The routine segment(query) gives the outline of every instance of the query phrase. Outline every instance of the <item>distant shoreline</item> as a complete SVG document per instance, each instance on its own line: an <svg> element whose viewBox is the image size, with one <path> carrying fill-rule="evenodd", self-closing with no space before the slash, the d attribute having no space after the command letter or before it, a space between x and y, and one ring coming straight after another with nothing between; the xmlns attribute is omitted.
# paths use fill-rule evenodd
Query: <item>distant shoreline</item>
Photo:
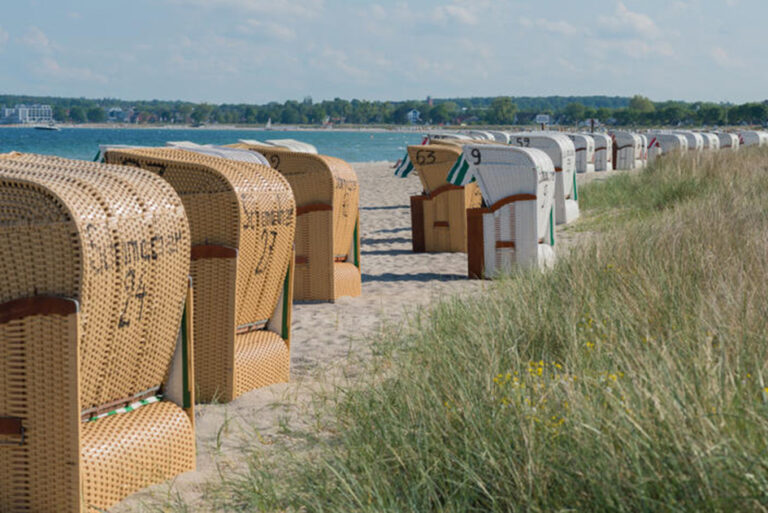
<svg viewBox="0 0 768 513"><path fill-rule="evenodd" d="M334 128L329 128L298 126L277 126L267 129L262 126L221 125L208 125L197 127L188 124L182 125L121 124L117 123L93 123L73 124L56 124L59 128L84 129L116 129L139 130L212 130L250 131L271 132L355 132L394 132L417 133L427 130L458 130L463 127L434 127L430 126L406 127L357 126ZM0 128L34 128L34 124L9 124L0 126Z"/></svg>

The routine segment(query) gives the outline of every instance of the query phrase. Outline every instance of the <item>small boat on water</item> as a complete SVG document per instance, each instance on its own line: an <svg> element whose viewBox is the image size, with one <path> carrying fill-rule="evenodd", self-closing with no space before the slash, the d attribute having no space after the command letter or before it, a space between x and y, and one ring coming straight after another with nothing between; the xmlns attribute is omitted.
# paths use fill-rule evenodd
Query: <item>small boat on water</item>
<svg viewBox="0 0 768 513"><path fill-rule="evenodd" d="M58 131L60 131L60 127L59 127L54 123L52 122L46 125L36 125L32 128L39 130Z"/></svg>

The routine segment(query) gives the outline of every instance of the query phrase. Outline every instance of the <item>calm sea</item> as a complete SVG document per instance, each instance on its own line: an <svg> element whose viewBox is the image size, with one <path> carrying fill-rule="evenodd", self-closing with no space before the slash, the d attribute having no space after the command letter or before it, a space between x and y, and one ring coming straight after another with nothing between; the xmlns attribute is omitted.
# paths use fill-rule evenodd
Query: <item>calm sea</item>
<svg viewBox="0 0 768 513"><path fill-rule="evenodd" d="M230 144L242 139L271 139L290 138L313 144L321 154L334 156L350 162L395 161L403 156L407 145L421 143L421 135L417 132L284 131L192 129L131 129L63 128L59 131L14 128L0 128L0 153L12 151L47 154L76 159L92 160L97 153L100 144L123 144L145 146L164 146L167 141L190 141L201 144Z"/></svg>

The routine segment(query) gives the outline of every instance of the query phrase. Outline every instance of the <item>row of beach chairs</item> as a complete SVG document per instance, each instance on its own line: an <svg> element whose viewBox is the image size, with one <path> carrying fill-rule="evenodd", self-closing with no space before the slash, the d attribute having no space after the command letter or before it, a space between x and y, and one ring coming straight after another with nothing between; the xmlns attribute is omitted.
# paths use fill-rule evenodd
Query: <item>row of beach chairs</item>
<svg viewBox="0 0 768 513"><path fill-rule="evenodd" d="M768 145L768 132L750 131L738 134L679 131L588 133L471 131L463 133L449 132L429 134L420 145L408 146L407 154L396 167L395 176L406 177L414 171L418 176L424 192L410 198L413 252L467 252L469 278L487 278L509 271L515 267L547 267L554 261L555 225L570 223L579 217L577 173L640 169L664 154L683 151L737 150L740 145Z"/></svg>
<svg viewBox="0 0 768 513"><path fill-rule="evenodd" d="M100 163L15 153L0 156L0 328L0 510L5 513L103 511L135 491L195 468L194 406L196 402L230 401L248 390L289 380L291 310L292 300L331 301L345 295L361 294L358 180L349 163L302 148L246 141L224 148L178 143L162 148L104 147Z"/></svg>

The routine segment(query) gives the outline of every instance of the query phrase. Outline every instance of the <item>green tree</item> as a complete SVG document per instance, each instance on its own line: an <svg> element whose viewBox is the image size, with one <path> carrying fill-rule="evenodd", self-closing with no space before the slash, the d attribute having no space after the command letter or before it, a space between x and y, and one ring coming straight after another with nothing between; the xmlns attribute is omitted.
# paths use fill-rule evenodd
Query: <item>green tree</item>
<svg viewBox="0 0 768 513"><path fill-rule="evenodd" d="M86 112L84 108L79 106L76 106L69 109L69 117L72 122L77 123L84 123L87 119Z"/></svg>
<svg viewBox="0 0 768 513"><path fill-rule="evenodd" d="M576 123L584 119L585 119L586 109L581 103L573 102L567 105L563 110L563 113L567 118L570 122Z"/></svg>
<svg viewBox="0 0 768 513"><path fill-rule="evenodd" d="M176 119L182 123L186 123L189 122L189 118L194 108L192 104L185 103L178 106L176 109L177 114Z"/></svg>
<svg viewBox="0 0 768 513"><path fill-rule="evenodd" d="M761 124L765 122L768 117L768 106L762 103L753 103L749 105L748 110L750 118L751 123L756 124Z"/></svg>
<svg viewBox="0 0 768 513"><path fill-rule="evenodd" d="M681 105L675 104L673 105L669 105L662 108L659 113L658 119L663 124L675 125L680 123L686 118L686 110Z"/></svg>
<svg viewBox="0 0 768 513"><path fill-rule="evenodd" d="M634 95L630 101L628 106L629 110L633 111L637 113L650 113L655 111L655 107L652 101L646 97L639 95Z"/></svg>
<svg viewBox="0 0 768 513"><path fill-rule="evenodd" d="M606 107L601 107L596 110L595 117L602 122L604 122L613 117L613 111Z"/></svg>
<svg viewBox="0 0 768 513"><path fill-rule="evenodd" d="M506 96L497 97L492 100L487 116L488 123L501 125L509 125L514 123L517 110L517 106L510 97Z"/></svg>
<svg viewBox="0 0 768 513"><path fill-rule="evenodd" d="M68 119L68 113L66 108L60 105L54 105L53 108L53 119L59 121L63 121Z"/></svg>
<svg viewBox="0 0 768 513"><path fill-rule="evenodd" d="M204 123L208 121L213 111L214 107L208 104L204 103L196 106L194 108L190 115L190 116L195 123Z"/></svg>
<svg viewBox="0 0 768 513"><path fill-rule="evenodd" d="M697 116L700 122L707 125L719 125L724 123L726 118L726 112L724 108L719 105L710 103L706 103L701 105L698 111Z"/></svg>
<svg viewBox="0 0 768 513"><path fill-rule="evenodd" d="M429 115L433 123L438 123L438 124L451 122L456 116L458 112L458 105L453 102L444 102L435 106L431 111Z"/></svg>
<svg viewBox="0 0 768 513"><path fill-rule="evenodd" d="M88 121L94 123L101 123L106 121L106 114L103 108L99 107L93 107L88 109L86 113Z"/></svg>

